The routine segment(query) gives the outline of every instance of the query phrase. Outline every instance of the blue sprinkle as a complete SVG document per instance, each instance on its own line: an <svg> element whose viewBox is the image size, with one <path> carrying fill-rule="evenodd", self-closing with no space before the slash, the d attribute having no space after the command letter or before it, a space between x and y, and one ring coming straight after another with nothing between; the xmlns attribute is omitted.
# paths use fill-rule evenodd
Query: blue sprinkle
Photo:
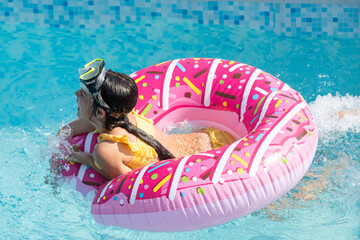
<svg viewBox="0 0 360 240"><path fill-rule="evenodd" d="M144 193L140 193L139 196L141 198L145 197L144 196Z"/></svg>
<svg viewBox="0 0 360 240"><path fill-rule="evenodd" d="M264 134L265 133L261 133L256 137L255 141L260 141Z"/></svg>
<svg viewBox="0 0 360 240"><path fill-rule="evenodd" d="M293 151L290 153L293 155L295 155L295 152Z"/></svg>
<svg viewBox="0 0 360 240"><path fill-rule="evenodd" d="M259 115L258 113L251 121L250 124L250 126Z"/></svg>
<svg viewBox="0 0 360 240"><path fill-rule="evenodd" d="M186 196L185 195L185 193L181 192L180 195L182 197Z"/></svg>
<svg viewBox="0 0 360 240"><path fill-rule="evenodd" d="M190 172L190 168L186 168L185 171L186 172Z"/></svg>
<svg viewBox="0 0 360 240"><path fill-rule="evenodd" d="M278 91L278 89L276 88L270 88L270 90L274 92Z"/></svg>
<svg viewBox="0 0 360 240"><path fill-rule="evenodd" d="M252 99L256 100L257 98L258 100L259 95L258 94L254 94L252 97Z"/></svg>
<svg viewBox="0 0 360 240"><path fill-rule="evenodd" d="M118 198L118 196L115 196L114 198L115 202Z"/></svg>
<svg viewBox="0 0 360 240"><path fill-rule="evenodd" d="M254 137L255 136L250 136L247 138L251 138L250 139Z"/></svg>
<svg viewBox="0 0 360 240"><path fill-rule="evenodd" d="M153 168L146 172L149 173L165 165L170 163L170 161L166 162L165 162ZM155 166L155 164L151 166L151 167Z"/></svg>
<svg viewBox="0 0 360 240"><path fill-rule="evenodd" d="M184 72L187 70L179 63L177 63L176 66L177 66L182 70L180 71Z"/></svg>
<svg viewBox="0 0 360 240"><path fill-rule="evenodd" d="M246 71L245 74L250 74L250 71Z"/></svg>
<svg viewBox="0 0 360 240"><path fill-rule="evenodd" d="M275 115L280 113L278 112L274 112Z"/></svg>
<svg viewBox="0 0 360 240"><path fill-rule="evenodd" d="M155 79L159 79L159 75L155 75L154 79L155 77Z"/></svg>

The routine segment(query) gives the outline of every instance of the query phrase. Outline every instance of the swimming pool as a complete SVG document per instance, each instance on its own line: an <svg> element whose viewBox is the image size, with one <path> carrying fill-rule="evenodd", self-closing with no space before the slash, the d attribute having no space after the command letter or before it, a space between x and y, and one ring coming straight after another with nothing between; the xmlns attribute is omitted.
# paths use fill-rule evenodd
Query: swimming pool
<svg viewBox="0 0 360 240"><path fill-rule="evenodd" d="M120 23L111 26L87 28L75 27L65 29L54 26L39 26L32 24L0 24L0 56L1 102L0 139L2 147L0 173L0 201L1 207L0 234L4 239L41 238L68 239L201 239L356 239L360 234L359 225L360 121L358 117L348 117L340 121L331 115L342 108L359 110L360 96L359 40L355 38L291 38L242 26L203 24L183 19L174 19L162 16L136 22ZM111 69L127 73L170 59L190 57L208 57L228 59L250 64L274 75L301 93L312 109L319 125L320 137L318 152L309 172L295 188L275 203L248 216L217 227L190 232L170 233L153 233L128 230L96 224L90 214L91 202L62 181L49 174L49 155L54 149L47 147L49 141L63 123L68 122L76 117L76 102L74 91L78 89L77 67L99 56L104 58Z"/></svg>

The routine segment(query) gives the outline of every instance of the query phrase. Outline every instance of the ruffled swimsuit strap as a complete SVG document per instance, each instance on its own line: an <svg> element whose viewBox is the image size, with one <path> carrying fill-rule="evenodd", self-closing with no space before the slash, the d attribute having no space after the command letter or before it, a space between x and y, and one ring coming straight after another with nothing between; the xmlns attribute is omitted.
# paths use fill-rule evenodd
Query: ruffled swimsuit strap
<svg viewBox="0 0 360 240"><path fill-rule="evenodd" d="M104 133L103 133L99 135L98 140L100 142L107 140L110 141L126 144L128 145L134 154L132 161L126 165L132 169L133 169L144 166L145 165L152 159L157 157L158 156L154 148L145 143L139 139L138 138L136 142L129 142L127 135L125 135L117 136Z"/></svg>

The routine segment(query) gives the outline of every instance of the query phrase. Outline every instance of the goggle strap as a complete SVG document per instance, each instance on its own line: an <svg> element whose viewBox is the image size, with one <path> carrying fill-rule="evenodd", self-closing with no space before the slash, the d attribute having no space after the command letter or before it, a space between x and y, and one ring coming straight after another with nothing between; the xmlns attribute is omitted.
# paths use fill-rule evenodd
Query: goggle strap
<svg viewBox="0 0 360 240"><path fill-rule="evenodd" d="M103 67L101 72L97 79L95 87L95 88L98 92L99 90L103 84L104 80L105 80L105 76L107 71L105 68L106 67Z"/></svg>
<svg viewBox="0 0 360 240"><path fill-rule="evenodd" d="M98 92L97 92L93 94L93 96L95 100L100 106L101 107L105 109L106 110L110 110L110 108L105 102L98 98L99 94Z"/></svg>

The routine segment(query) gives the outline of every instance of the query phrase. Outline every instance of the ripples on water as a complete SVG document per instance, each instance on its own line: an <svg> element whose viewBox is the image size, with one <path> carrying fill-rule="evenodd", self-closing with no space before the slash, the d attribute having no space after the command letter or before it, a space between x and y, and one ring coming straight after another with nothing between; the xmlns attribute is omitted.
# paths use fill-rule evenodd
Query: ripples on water
<svg viewBox="0 0 360 240"><path fill-rule="evenodd" d="M210 239L328 239L334 236L342 236L350 239L359 235L359 206L360 146L359 142L360 122L359 117L347 116L340 120L336 117L340 109L353 110L359 109L360 90L358 81L360 77L358 60L360 56L358 40L317 39L311 40L278 37L246 29L223 26L202 26L186 21L182 22L159 19L151 21L120 26L110 29L65 30L20 26L0 25L0 30L5 33L0 35L0 56L3 62L0 66L1 92L0 144L2 148L0 156L0 235L6 239L34 238L69 239ZM109 68L127 73L165 60L188 57L216 57L248 63L276 76L300 92L309 103L319 127L320 138L317 154L309 171L297 186L278 201L252 214L227 224L208 229L179 233L152 233L135 231L96 224L90 214L91 201L85 198L49 171L50 153L57 153L54 146L63 142L54 136L60 126L76 117L76 102L74 93L79 86L77 79L77 67L99 56L105 59ZM170 123L168 131L185 131L190 126L186 122L175 128Z"/></svg>

